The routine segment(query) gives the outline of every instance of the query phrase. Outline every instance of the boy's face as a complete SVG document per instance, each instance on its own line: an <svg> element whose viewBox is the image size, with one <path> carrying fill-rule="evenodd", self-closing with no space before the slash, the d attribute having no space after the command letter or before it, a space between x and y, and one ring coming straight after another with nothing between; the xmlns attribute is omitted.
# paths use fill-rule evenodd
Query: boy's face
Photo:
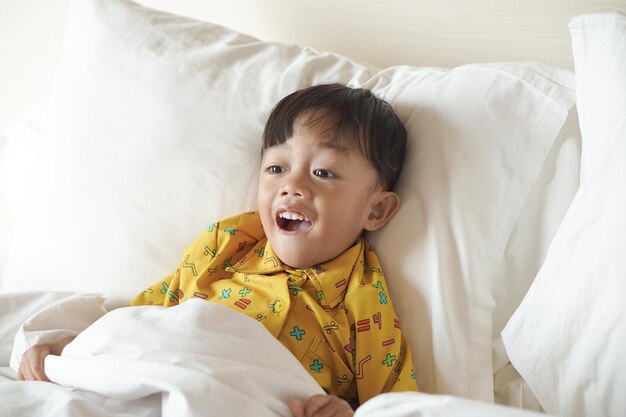
<svg viewBox="0 0 626 417"><path fill-rule="evenodd" d="M304 127L299 121L295 123L293 136L282 144L267 149L263 157L260 176L258 202L261 219L267 237L274 251L283 263L297 269L305 269L332 259L353 245L364 229L373 230L371 218L372 210L381 194L393 194L382 191L377 185L377 172L354 144L347 144L348 148L338 147L337 141L333 142L331 128L336 121L329 116Z"/></svg>

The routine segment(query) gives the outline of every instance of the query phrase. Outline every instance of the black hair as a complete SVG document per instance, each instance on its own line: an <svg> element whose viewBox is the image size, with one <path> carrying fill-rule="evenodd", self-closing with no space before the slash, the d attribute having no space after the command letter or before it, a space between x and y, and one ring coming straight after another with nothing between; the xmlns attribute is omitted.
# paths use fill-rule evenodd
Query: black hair
<svg viewBox="0 0 626 417"><path fill-rule="evenodd" d="M333 126L334 134L333 140L345 141L347 140L356 141L361 152L377 171L380 185L386 190L393 188L401 170L404 158L407 136L405 127L387 102L377 97L369 90L361 88L352 88L340 84L335 83L317 85L291 93L278 102L270 114L263 133L262 151L283 143L293 136L296 121L303 113L312 111L313 115L305 124L314 123L328 116L337 117L337 123Z"/></svg>

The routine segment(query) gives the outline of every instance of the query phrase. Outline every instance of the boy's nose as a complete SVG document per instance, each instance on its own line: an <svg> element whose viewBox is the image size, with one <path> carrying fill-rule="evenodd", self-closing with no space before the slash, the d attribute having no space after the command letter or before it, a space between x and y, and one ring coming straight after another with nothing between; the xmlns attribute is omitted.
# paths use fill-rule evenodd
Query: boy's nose
<svg viewBox="0 0 626 417"><path fill-rule="evenodd" d="M283 197L289 197L306 198L310 196L310 189L306 181L303 177L299 175L295 175L290 178L286 179L280 190L280 195Z"/></svg>
<svg viewBox="0 0 626 417"><path fill-rule="evenodd" d="M302 186L298 186L290 184L287 184L282 187L280 195L283 197L296 197L300 198L307 197L309 194L307 190Z"/></svg>
<svg viewBox="0 0 626 417"><path fill-rule="evenodd" d="M283 189L282 193L281 191L281 196L287 196L302 197L302 193L298 191L290 191Z"/></svg>

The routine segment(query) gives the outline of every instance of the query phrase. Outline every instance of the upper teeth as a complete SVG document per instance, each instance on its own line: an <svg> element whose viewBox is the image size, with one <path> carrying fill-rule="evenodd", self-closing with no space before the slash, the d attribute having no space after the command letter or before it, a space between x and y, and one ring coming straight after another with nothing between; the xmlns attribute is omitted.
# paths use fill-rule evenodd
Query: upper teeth
<svg viewBox="0 0 626 417"><path fill-rule="evenodd" d="M309 221L305 216L296 212L286 211L279 214L279 217L282 218L290 220Z"/></svg>

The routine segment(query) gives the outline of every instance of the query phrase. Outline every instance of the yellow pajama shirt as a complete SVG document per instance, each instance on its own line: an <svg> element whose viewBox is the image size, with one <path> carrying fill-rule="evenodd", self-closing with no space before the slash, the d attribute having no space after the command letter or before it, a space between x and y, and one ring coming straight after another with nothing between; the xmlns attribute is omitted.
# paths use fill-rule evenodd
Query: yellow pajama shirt
<svg viewBox="0 0 626 417"><path fill-rule="evenodd" d="M303 270L292 269L282 264L273 251L264 234L258 214L251 211L211 225L185 252L177 270L145 290L132 300L131 305L159 305L172 306L194 297L226 305L263 323L270 332L298 358L302 365L328 393L341 397L353 403L361 403L382 392L417 390L410 351L389 297L386 282L376 255L363 238L336 258L317 266Z"/></svg>

